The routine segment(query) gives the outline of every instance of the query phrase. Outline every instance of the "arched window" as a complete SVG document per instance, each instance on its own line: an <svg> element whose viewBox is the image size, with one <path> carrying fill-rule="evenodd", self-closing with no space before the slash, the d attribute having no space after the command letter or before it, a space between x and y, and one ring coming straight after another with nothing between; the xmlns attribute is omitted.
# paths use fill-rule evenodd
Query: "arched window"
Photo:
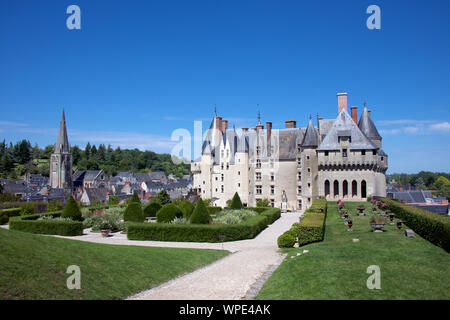
<svg viewBox="0 0 450 320"><path fill-rule="evenodd" d="M344 180L343 183L343 195L344 197L348 197L348 184L347 180Z"/></svg>
<svg viewBox="0 0 450 320"><path fill-rule="evenodd" d="M334 197L339 196L339 184L337 180L335 180L334 183Z"/></svg>
<svg viewBox="0 0 450 320"><path fill-rule="evenodd" d="M329 197L330 193L330 184L329 180L325 180L324 189L325 187L325 197Z"/></svg>
<svg viewBox="0 0 450 320"><path fill-rule="evenodd" d="M367 187L366 182L364 179L361 183L361 196L362 198L366 198L367 196Z"/></svg>
<svg viewBox="0 0 450 320"><path fill-rule="evenodd" d="M353 197L357 197L357 183L354 179L352 182L352 195Z"/></svg>

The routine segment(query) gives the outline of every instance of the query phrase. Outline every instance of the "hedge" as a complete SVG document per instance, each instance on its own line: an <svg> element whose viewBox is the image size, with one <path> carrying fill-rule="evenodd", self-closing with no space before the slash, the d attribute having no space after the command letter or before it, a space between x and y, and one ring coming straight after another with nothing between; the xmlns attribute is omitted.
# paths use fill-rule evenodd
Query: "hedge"
<svg viewBox="0 0 450 320"><path fill-rule="evenodd" d="M179 218L183 217L183 213L181 209L176 205L172 203L169 203L165 205L156 213L156 219L158 223L169 223L175 219L176 217Z"/></svg>
<svg viewBox="0 0 450 320"><path fill-rule="evenodd" d="M419 208L412 206L390 199L385 198L381 201L389 205L389 209L394 213L396 217L402 220L402 222L421 236L432 243L444 249L448 252L450 252L450 218L445 215L441 215Z"/></svg>
<svg viewBox="0 0 450 320"><path fill-rule="evenodd" d="M38 234L58 235L67 236L75 236L83 234L83 223L79 221L66 221L44 220L36 220L40 217L45 215L48 216L57 217L61 216L61 211L57 212L43 214L39 214L24 216L12 217L9 222L9 229L14 230Z"/></svg>
<svg viewBox="0 0 450 320"><path fill-rule="evenodd" d="M8 223L10 217L19 216L20 216L21 210L21 208L12 208L8 209L4 209L0 210L0 225Z"/></svg>
<svg viewBox="0 0 450 320"><path fill-rule="evenodd" d="M129 240L142 240L165 241L194 242L220 242L219 236L225 236L224 241L232 241L253 238L267 226L280 217L280 209L276 208L270 208L259 215L251 217L245 221L239 224L230 225L222 224L215 225L199 224L182 224L150 223L146 224L130 223L127 224L127 236Z"/></svg>
<svg viewBox="0 0 450 320"><path fill-rule="evenodd" d="M210 215L216 214L217 213L223 210L223 208L222 207L212 206L208 206L206 207Z"/></svg>
<svg viewBox="0 0 450 320"><path fill-rule="evenodd" d="M295 239L297 236L299 247L311 243L321 241L323 240L325 225L325 220L327 208L327 201L324 199L315 199L311 207L305 210L303 220L299 223L294 223L289 230L282 234L277 240L278 245L280 248L293 247L295 243Z"/></svg>

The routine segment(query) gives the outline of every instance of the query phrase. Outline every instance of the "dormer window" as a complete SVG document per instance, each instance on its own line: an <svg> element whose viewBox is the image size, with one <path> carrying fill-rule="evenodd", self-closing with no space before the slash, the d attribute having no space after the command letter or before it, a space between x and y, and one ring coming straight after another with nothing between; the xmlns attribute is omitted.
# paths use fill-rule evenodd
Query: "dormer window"
<svg viewBox="0 0 450 320"><path fill-rule="evenodd" d="M366 154L365 150L362 150L361 153L361 155L365 155Z"/></svg>

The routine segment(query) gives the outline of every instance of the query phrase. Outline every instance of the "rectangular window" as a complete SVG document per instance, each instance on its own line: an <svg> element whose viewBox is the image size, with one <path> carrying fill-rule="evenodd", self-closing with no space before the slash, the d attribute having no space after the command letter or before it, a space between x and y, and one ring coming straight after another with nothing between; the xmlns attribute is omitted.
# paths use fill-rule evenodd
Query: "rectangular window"
<svg viewBox="0 0 450 320"><path fill-rule="evenodd" d="M262 194L262 186L261 185L257 185L256 188L256 194Z"/></svg>
<svg viewBox="0 0 450 320"><path fill-rule="evenodd" d="M222 184L221 189L221 193L224 193L224 186Z"/></svg>
<svg viewBox="0 0 450 320"><path fill-rule="evenodd" d="M224 181L224 174L221 174L221 181Z"/></svg>
<svg viewBox="0 0 450 320"><path fill-rule="evenodd" d="M366 153L365 149L364 151L363 149L361 152L361 155L365 155Z"/></svg>
<svg viewBox="0 0 450 320"><path fill-rule="evenodd" d="M271 208L272 207L274 207L274 201L275 203L274 199L270 199Z"/></svg>
<svg viewBox="0 0 450 320"><path fill-rule="evenodd" d="M347 149L343 149L342 151L342 155L343 157L347 157Z"/></svg>
<svg viewBox="0 0 450 320"><path fill-rule="evenodd" d="M373 155L376 155L377 153L377 151L375 150L373 150Z"/></svg>
<svg viewBox="0 0 450 320"><path fill-rule="evenodd" d="M271 181L274 181L274 175L272 173L271 177Z"/></svg>
<svg viewBox="0 0 450 320"><path fill-rule="evenodd" d="M240 171L238 171L238 175L240 175Z"/></svg>
<svg viewBox="0 0 450 320"><path fill-rule="evenodd" d="M325 151L325 156L328 156L329 154L329 152L327 151Z"/></svg>
<svg viewBox="0 0 450 320"><path fill-rule="evenodd" d="M260 172L256 172L256 179L257 181L261 181L261 173Z"/></svg>
<svg viewBox="0 0 450 320"><path fill-rule="evenodd" d="M261 168L261 160L257 159L256 164L256 168Z"/></svg>
<svg viewBox="0 0 450 320"><path fill-rule="evenodd" d="M275 186L271 185L271 193L272 195L275 194Z"/></svg>

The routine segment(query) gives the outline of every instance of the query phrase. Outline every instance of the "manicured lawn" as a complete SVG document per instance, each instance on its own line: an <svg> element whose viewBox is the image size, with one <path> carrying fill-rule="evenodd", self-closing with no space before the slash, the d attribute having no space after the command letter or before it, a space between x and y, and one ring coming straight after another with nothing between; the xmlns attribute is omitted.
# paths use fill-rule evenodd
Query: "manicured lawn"
<svg viewBox="0 0 450 320"><path fill-rule="evenodd" d="M444 250L434 245L417 235L416 238L405 238L404 233L405 226L400 232L395 226L386 224L384 233L373 233L369 224L369 216L358 217L356 207L361 204L369 207L371 203L346 203L346 207L351 209L351 217L353 221L353 231L348 232L343 220L338 213L336 202L329 202L326 223L325 238L323 242L311 244L300 248L287 249L288 255L285 260L266 283L256 299L397 299L450 299L450 255ZM366 281L371 274L366 273L367 267L371 265L379 265L381 272L381 290L369 290L366 285ZM296 253L308 250L310 252L296 257ZM352 242L352 238L359 238L360 242Z"/></svg>
<svg viewBox="0 0 450 320"><path fill-rule="evenodd" d="M227 255L228 251L166 248L153 248L147 247L104 245L37 235L14 231L5 230L0 228L0 299L121 299L150 288L178 276L212 262ZM71 275L65 273L69 265L78 265L81 270L81 290L69 290L66 286L67 278Z"/></svg>

